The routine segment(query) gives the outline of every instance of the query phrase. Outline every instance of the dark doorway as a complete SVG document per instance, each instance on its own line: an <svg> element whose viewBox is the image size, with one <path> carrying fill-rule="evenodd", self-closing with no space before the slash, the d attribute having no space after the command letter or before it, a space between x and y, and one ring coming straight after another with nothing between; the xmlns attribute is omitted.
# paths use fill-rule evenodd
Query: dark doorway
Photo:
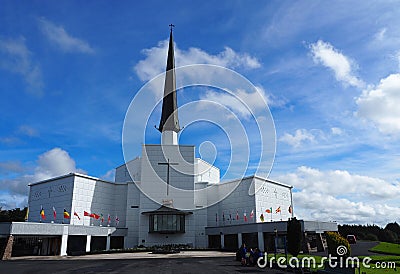
<svg viewBox="0 0 400 274"><path fill-rule="evenodd" d="M236 234L226 234L225 236L224 234L224 239L225 249L228 250L233 251L237 251L239 247L238 244L238 235Z"/></svg>
<svg viewBox="0 0 400 274"><path fill-rule="evenodd" d="M87 236L85 235L69 235L68 237L67 250L67 254L70 255L80 255L85 254L86 250L86 244Z"/></svg>
<svg viewBox="0 0 400 274"><path fill-rule="evenodd" d="M246 244L246 247L249 248L254 248L258 247L258 233L256 232L254 233L243 233L242 236L242 243Z"/></svg>
<svg viewBox="0 0 400 274"><path fill-rule="evenodd" d="M106 250L107 238L106 236L93 236L91 237L91 241L90 250L93 251L99 251Z"/></svg>
<svg viewBox="0 0 400 274"><path fill-rule="evenodd" d="M208 235L208 244L209 248L213 248L220 249L221 247L221 236L219 235Z"/></svg>
<svg viewBox="0 0 400 274"><path fill-rule="evenodd" d="M124 236L112 236L110 240L110 249L123 249L124 247Z"/></svg>

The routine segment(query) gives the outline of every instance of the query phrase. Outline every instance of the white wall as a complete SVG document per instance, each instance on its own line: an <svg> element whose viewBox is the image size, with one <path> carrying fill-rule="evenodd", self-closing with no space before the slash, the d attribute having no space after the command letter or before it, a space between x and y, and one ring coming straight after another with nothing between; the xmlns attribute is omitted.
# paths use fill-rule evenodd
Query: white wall
<svg viewBox="0 0 400 274"><path fill-rule="evenodd" d="M40 222L40 210L42 205L47 219L42 222L48 223L52 221L56 223L63 223L61 222L69 223L69 219L63 219L63 215L64 207L69 212L71 212L71 207L74 184L74 175L72 174L69 176L63 176L55 180L51 180L36 184L30 185L29 200L29 211L28 222ZM57 214L55 222L53 216L53 207L55 207Z"/></svg>
<svg viewBox="0 0 400 274"><path fill-rule="evenodd" d="M257 222L261 222L260 217L261 213L265 214L264 215L265 222L270 222L272 216L272 221L279 221L281 220L286 221L291 215L289 212L289 207L291 204L291 188L271 181L266 181L256 178L256 188L258 190L255 195L255 199L257 207ZM268 214L265 210L271 208L272 206L272 214ZM280 208L281 212L276 212L277 208Z"/></svg>

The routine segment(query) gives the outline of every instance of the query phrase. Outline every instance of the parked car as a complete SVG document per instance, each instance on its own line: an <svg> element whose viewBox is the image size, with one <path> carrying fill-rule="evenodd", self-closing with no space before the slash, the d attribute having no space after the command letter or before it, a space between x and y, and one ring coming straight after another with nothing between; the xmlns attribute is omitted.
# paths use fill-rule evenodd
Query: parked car
<svg viewBox="0 0 400 274"><path fill-rule="evenodd" d="M355 235L347 235L347 237L346 237L350 245L351 244L356 244L356 239Z"/></svg>

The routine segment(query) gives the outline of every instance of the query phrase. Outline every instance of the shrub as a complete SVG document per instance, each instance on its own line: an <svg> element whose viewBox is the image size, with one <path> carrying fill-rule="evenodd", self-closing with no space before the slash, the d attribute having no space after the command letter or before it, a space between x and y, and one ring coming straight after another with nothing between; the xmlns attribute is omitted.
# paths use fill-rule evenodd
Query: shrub
<svg viewBox="0 0 400 274"><path fill-rule="evenodd" d="M289 253L295 257L299 254L301 250L301 246L303 238L303 234L301 228L301 222L294 217L287 222L287 249Z"/></svg>
<svg viewBox="0 0 400 274"><path fill-rule="evenodd" d="M328 247L328 252L333 256L339 257L344 256L350 256L351 252L350 245L348 241L338 233L336 232L326 232L326 236ZM339 255L337 251L339 246L343 246L347 248L347 253L343 255Z"/></svg>

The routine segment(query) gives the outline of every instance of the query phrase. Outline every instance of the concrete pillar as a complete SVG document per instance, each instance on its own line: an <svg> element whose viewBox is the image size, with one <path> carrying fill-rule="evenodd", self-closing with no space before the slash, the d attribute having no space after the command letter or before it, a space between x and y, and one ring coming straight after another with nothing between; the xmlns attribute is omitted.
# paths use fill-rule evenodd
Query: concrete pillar
<svg viewBox="0 0 400 274"><path fill-rule="evenodd" d="M61 242L60 254L61 256L65 256L67 255L67 251L68 235L68 226L64 226L63 228L63 232Z"/></svg>
<svg viewBox="0 0 400 274"><path fill-rule="evenodd" d="M221 236L221 240L220 245L221 245L221 249L224 249L225 247L224 238L224 234L221 233L220 236Z"/></svg>
<svg viewBox="0 0 400 274"><path fill-rule="evenodd" d="M87 235L86 246L86 252L90 252L91 250L91 235Z"/></svg>
<svg viewBox="0 0 400 274"><path fill-rule="evenodd" d="M110 250L110 242L111 238L110 240L111 236L111 229L108 229L107 235L106 248L107 251Z"/></svg>
<svg viewBox="0 0 400 274"><path fill-rule="evenodd" d="M238 243L239 247L238 248L242 245L242 233L238 233Z"/></svg>
<svg viewBox="0 0 400 274"><path fill-rule="evenodd" d="M263 232L258 232L258 246L259 250L264 251L265 251L264 243L264 239Z"/></svg>

